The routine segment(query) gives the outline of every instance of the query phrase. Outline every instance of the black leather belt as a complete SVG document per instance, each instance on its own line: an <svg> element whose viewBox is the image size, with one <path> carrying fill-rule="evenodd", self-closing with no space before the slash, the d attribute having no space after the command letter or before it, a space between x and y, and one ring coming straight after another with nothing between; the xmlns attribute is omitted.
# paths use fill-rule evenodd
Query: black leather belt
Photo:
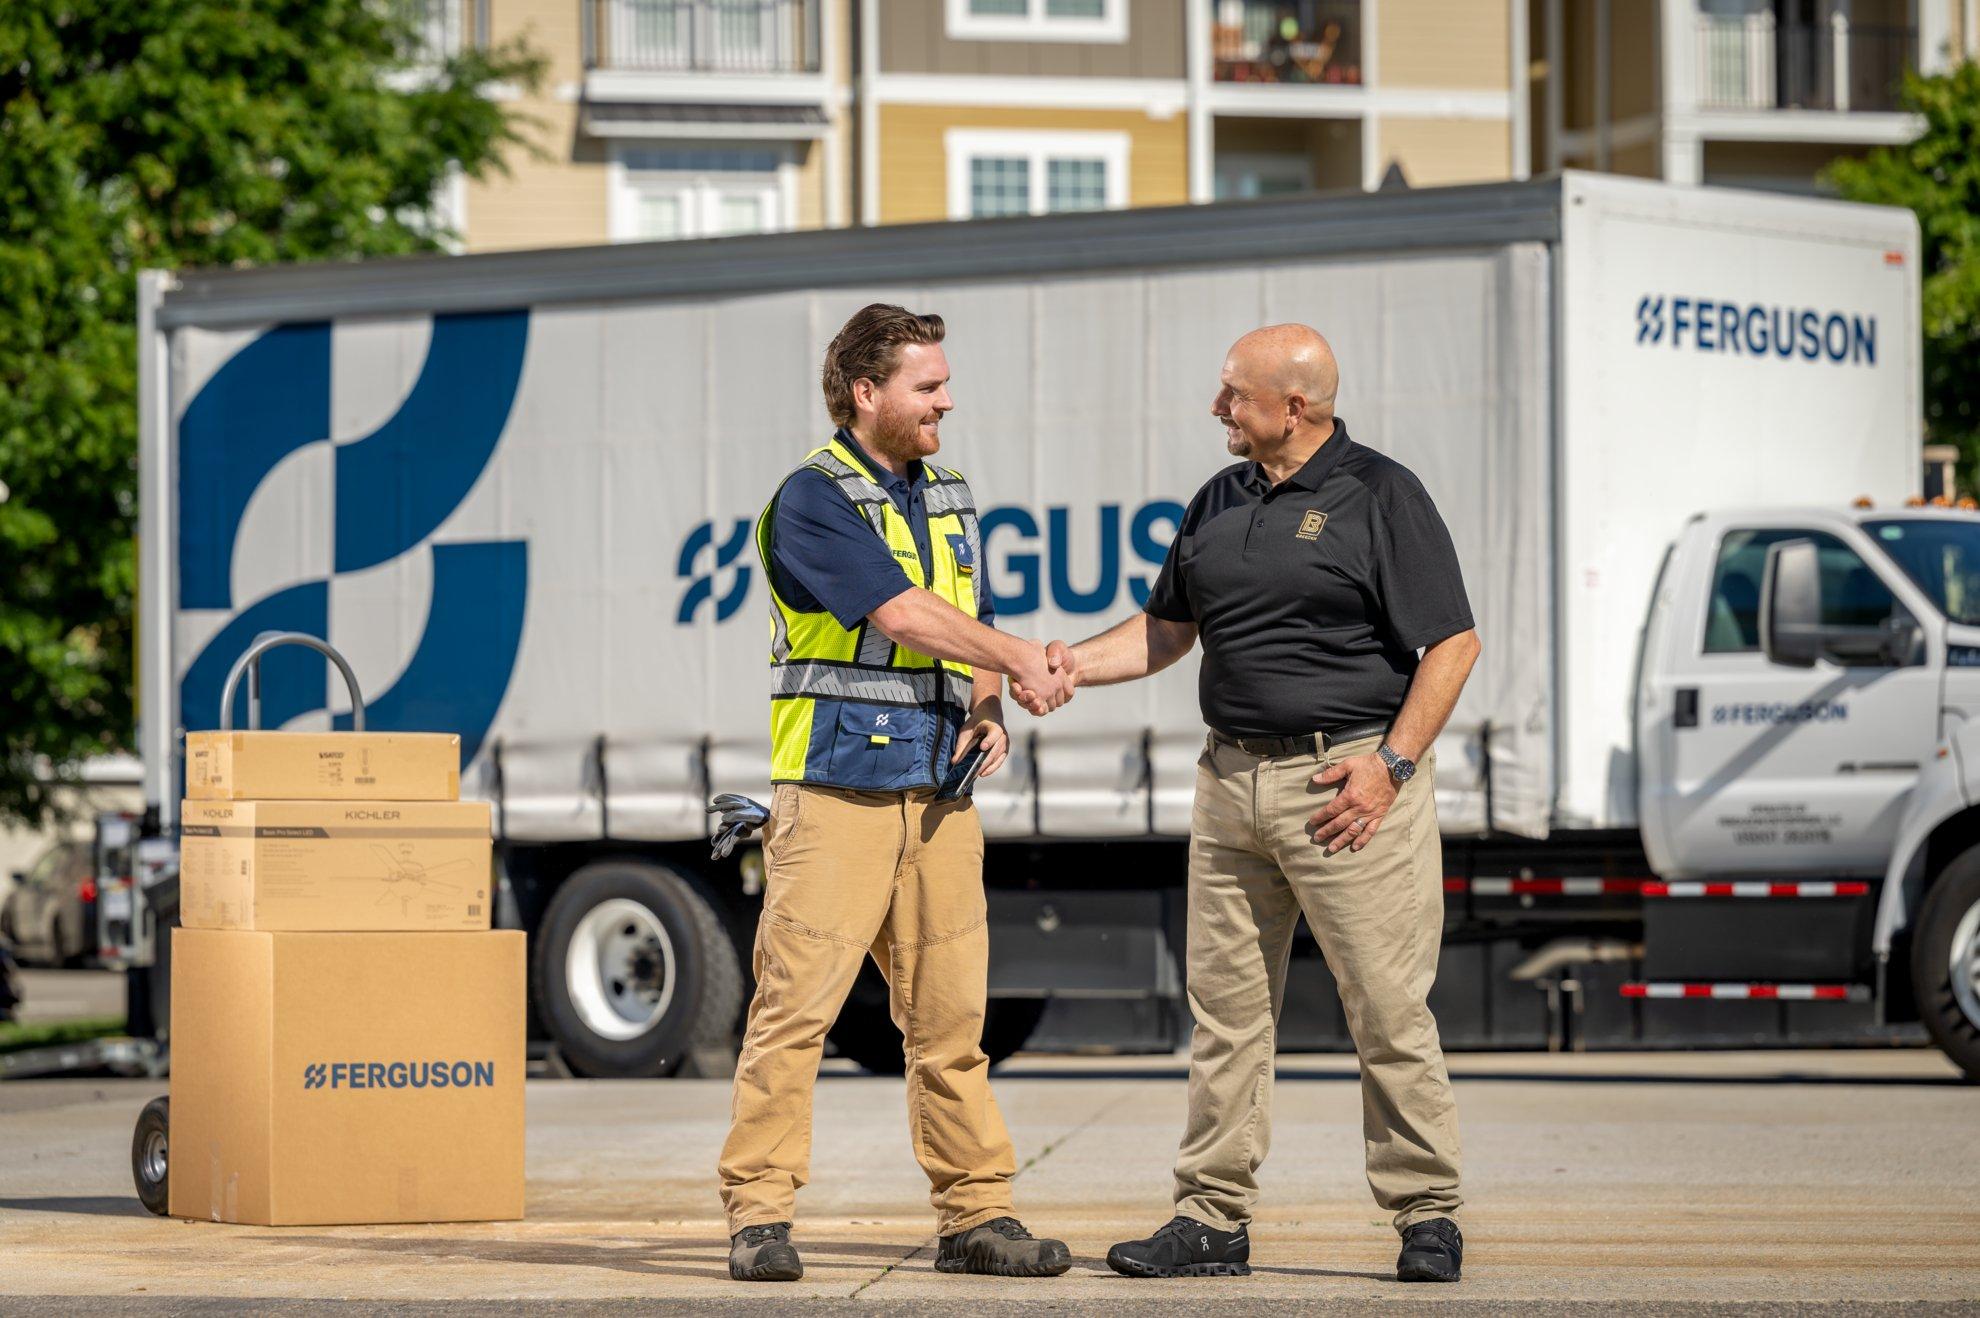
<svg viewBox="0 0 1980 1318"><path fill-rule="evenodd" d="M1210 736L1219 743L1235 747L1249 754L1272 757L1322 753L1336 745L1386 733L1391 720L1370 720L1318 732L1284 737L1235 737L1212 728Z"/></svg>

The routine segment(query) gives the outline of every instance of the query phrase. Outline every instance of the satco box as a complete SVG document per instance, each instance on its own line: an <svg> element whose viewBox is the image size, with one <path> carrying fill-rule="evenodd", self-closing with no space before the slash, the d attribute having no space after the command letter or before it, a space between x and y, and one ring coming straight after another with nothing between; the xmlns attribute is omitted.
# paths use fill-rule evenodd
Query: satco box
<svg viewBox="0 0 1980 1318"><path fill-rule="evenodd" d="M183 929L173 930L169 1212L175 1216L260 1225L387 1223L517 1219L524 1209L525 937L519 930L466 933L268 933Z"/></svg>
<svg viewBox="0 0 1980 1318"><path fill-rule="evenodd" d="M459 797L460 746L458 735L423 733L307 733L206 731L187 733L186 794L192 799L279 800L452 801Z"/></svg>
<svg viewBox="0 0 1980 1318"><path fill-rule="evenodd" d="M186 801L181 812L181 921L187 928L286 931L484 930L489 928L492 854L489 805L479 802Z"/></svg>

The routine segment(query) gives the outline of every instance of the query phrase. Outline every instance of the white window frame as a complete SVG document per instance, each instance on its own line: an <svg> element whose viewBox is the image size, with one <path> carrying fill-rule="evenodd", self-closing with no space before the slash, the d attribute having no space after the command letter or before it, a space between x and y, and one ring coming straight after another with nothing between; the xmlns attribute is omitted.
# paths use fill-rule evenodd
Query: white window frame
<svg viewBox="0 0 1980 1318"><path fill-rule="evenodd" d="M771 201L771 222L762 233L788 232L796 227L798 179L797 147L790 143L670 140L663 145L647 142L613 142L608 170L608 239L613 242L651 241L636 232L639 195L648 189L680 191L694 217L689 221L693 228L682 240L729 235L702 232L718 209L722 182L760 184ZM767 150L776 156L776 165L771 173L685 170L648 170L631 164L643 152L657 148Z"/></svg>
<svg viewBox="0 0 1980 1318"><path fill-rule="evenodd" d="M1105 209L1120 209L1128 206L1131 139L1127 132L1067 130L1030 131L951 128L944 135L947 170L948 213L951 219L971 219L971 161L980 158L1025 158L1029 163L1030 215L1048 214L1047 162L1056 158L1101 159L1105 166Z"/></svg>
<svg viewBox="0 0 1980 1318"><path fill-rule="evenodd" d="M966 40L1089 43L1122 43L1128 39L1128 0L1103 0L1103 15L1097 19L1082 19L1047 17L1045 0L1027 0L1027 13L1021 16L979 15L971 11L969 0L946 0L946 33L951 40Z"/></svg>

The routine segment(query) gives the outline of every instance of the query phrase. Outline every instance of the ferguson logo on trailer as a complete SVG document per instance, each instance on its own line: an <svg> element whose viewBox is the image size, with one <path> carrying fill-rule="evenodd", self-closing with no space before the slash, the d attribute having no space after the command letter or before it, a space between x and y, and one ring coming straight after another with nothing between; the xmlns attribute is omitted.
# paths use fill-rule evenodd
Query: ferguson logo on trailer
<svg viewBox="0 0 1980 1318"><path fill-rule="evenodd" d="M1639 346L1667 345L1674 349L1688 348L1700 352L1875 366L1877 345L1876 316L1695 297L1646 294L1635 304L1636 342Z"/></svg>

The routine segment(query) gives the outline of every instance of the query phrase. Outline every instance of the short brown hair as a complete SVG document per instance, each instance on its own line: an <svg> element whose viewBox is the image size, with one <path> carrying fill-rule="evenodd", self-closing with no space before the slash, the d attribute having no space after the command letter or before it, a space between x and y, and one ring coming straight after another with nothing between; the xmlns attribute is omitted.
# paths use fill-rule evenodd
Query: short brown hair
<svg viewBox="0 0 1980 1318"><path fill-rule="evenodd" d="M835 426L848 427L855 418L852 387L855 380L865 378L884 383L898 369L900 348L909 343L938 344L945 338L945 325L940 315L912 313L897 305L876 303L865 306L848 320L826 349L820 379L828 411Z"/></svg>

